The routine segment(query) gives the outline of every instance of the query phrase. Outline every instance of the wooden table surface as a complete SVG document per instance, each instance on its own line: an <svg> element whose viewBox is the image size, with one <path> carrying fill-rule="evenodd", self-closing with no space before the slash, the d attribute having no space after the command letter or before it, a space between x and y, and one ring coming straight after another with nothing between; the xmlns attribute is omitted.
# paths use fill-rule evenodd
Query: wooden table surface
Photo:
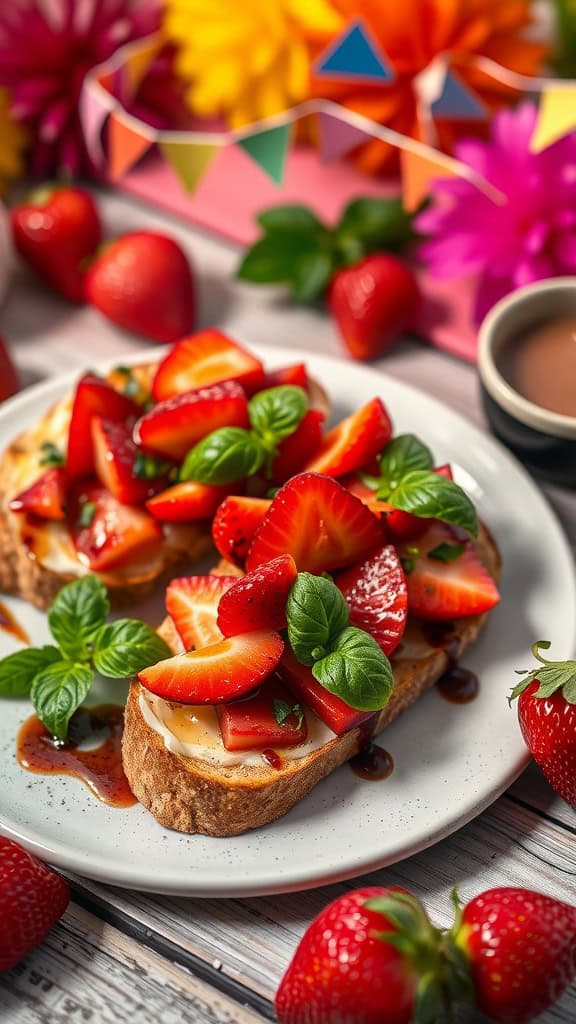
<svg viewBox="0 0 576 1024"><path fill-rule="evenodd" d="M312 917L339 893L360 884L401 884L421 897L436 924L448 925L450 888L456 883L464 900L493 885L523 885L576 903L576 814L551 791L538 771L531 765L513 787L477 819L432 848L401 863L358 880L298 894L247 899L184 899L121 890L71 876L72 903L46 941L17 968L0 976L0 1020L14 1024L68 1024L73 1021L95 1024L187 1024L194 1021L244 1023L274 1019L273 994L299 939ZM326 317L317 312L289 309L281 294L232 282L237 253L233 247L115 195L101 194L101 206L108 228L115 233L142 227L167 229L182 242L197 268L201 284L200 325L215 324L250 342L291 346L341 356L341 347ZM116 331L90 309L69 307L46 293L21 271L0 314L0 329L10 341L25 384L102 359L137 351L143 344ZM405 341L374 365L437 396L470 419L482 424L474 369L422 344ZM547 492L576 548L576 495L557 490ZM539 1018L540 1024L573 1024L576 1020L576 989L574 985L557 1005ZM484 1017L466 1008L458 1017L459 1024L480 1024Z"/></svg>

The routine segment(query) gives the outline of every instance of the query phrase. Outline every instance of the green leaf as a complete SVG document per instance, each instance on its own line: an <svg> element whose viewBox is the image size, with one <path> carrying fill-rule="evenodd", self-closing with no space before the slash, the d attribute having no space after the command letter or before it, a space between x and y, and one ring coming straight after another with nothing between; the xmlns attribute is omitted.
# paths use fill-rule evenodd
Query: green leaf
<svg viewBox="0 0 576 1024"><path fill-rule="evenodd" d="M414 470L429 470L433 465L433 457L428 447L412 434L399 435L391 440L381 454L379 460L381 478L378 490L379 496L386 500L388 495L408 473Z"/></svg>
<svg viewBox="0 0 576 1024"><path fill-rule="evenodd" d="M348 626L338 636L333 644L331 653L313 664L312 673L319 683L346 702L350 706L359 710L374 711L383 708L389 700L393 685L392 669L388 660L375 640L363 630Z"/></svg>
<svg viewBox="0 0 576 1024"><path fill-rule="evenodd" d="M90 645L96 632L105 621L110 609L106 588L97 576L89 575L65 585L57 595L48 613L48 624L54 638L64 654L74 660L87 660L90 656Z"/></svg>
<svg viewBox="0 0 576 1024"><path fill-rule="evenodd" d="M298 661L305 665L311 665L330 651L332 643L349 622L349 611L343 596L332 580L305 572L300 572L291 588L286 607L286 612L289 641Z"/></svg>
<svg viewBox="0 0 576 1024"><path fill-rule="evenodd" d="M288 204L272 207L258 214L257 220L261 227L268 233L310 234L317 235L326 231L325 227L322 223L310 209L300 204Z"/></svg>
<svg viewBox="0 0 576 1024"><path fill-rule="evenodd" d="M393 507L420 517L437 519L463 528L476 537L478 531L478 522L474 505L461 487L452 481L435 473L425 470L414 470L406 474L385 499Z"/></svg>
<svg viewBox="0 0 576 1024"><path fill-rule="evenodd" d="M238 427L224 427L210 434L199 442L186 456L180 474L181 481L193 480L206 484L225 484L235 482L256 473L262 465L266 456L266 450L259 439L249 431Z"/></svg>
<svg viewBox="0 0 576 1024"><path fill-rule="evenodd" d="M66 739L69 721L72 715L85 699L90 689L93 678L92 669L86 665L74 663L67 660L60 660L52 663L35 676L32 686L30 696L37 715L50 733L62 741Z"/></svg>
<svg viewBox="0 0 576 1024"><path fill-rule="evenodd" d="M16 652L0 660L0 697L16 698L28 695L33 682L36 675L52 663L61 659L61 655L58 649L52 646L46 646L39 648L28 648Z"/></svg>
<svg viewBox="0 0 576 1024"><path fill-rule="evenodd" d="M305 234L274 233L266 236L255 243L244 256L237 271L237 278L254 283L263 283L290 284L294 281L296 264L305 256L309 256L317 251L318 244L314 236Z"/></svg>
<svg viewBox="0 0 576 1024"><path fill-rule="evenodd" d="M296 429L308 409L308 398L303 388L290 385L283 385L259 391L250 401L248 407L249 418L253 429L267 446L271 440L273 445L293 433Z"/></svg>
<svg viewBox="0 0 576 1024"><path fill-rule="evenodd" d="M129 678L148 666L170 657L173 652L155 630L142 621L130 619L121 619L103 626L95 636L93 656L97 671L108 678Z"/></svg>
<svg viewBox="0 0 576 1024"><path fill-rule="evenodd" d="M89 527L93 521L96 511L96 505L94 502L84 501L81 505L80 511L78 517L78 526L83 527Z"/></svg>
<svg viewBox="0 0 576 1024"><path fill-rule="evenodd" d="M152 480L164 475L168 474L172 467L172 463L152 455L148 455L139 449L135 454L132 475L139 479Z"/></svg>
<svg viewBox="0 0 576 1024"><path fill-rule="evenodd" d="M453 544L443 541L434 548L426 553L428 558L446 563L453 561L462 555L465 550L465 546L461 544ZM411 552L407 549L409 554Z"/></svg>
<svg viewBox="0 0 576 1024"><path fill-rule="evenodd" d="M337 228L337 239L340 247L345 253L351 252L350 245L351 239L363 250L356 255L356 259L372 251L398 249L414 238L411 215L405 211L401 198L358 198L347 205Z"/></svg>
<svg viewBox="0 0 576 1024"><path fill-rule="evenodd" d="M293 297L297 302L306 303L313 302L324 294L333 274L334 266L333 254L325 250L318 249L317 251L302 255L295 265L292 283Z"/></svg>
<svg viewBox="0 0 576 1024"><path fill-rule="evenodd" d="M570 704L576 704L576 660L554 661L549 661L542 656L541 651L549 649L551 643L547 641L537 641L532 647L532 653L539 663L538 667L528 671L518 672L526 677L518 682L511 692L509 699L509 703L520 695L532 682L536 681L540 684L533 696L537 698L548 698L560 690L565 700Z"/></svg>
<svg viewBox="0 0 576 1024"><path fill-rule="evenodd" d="M60 467L64 465L66 460L62 451L53 443L48 440L41 445L41 450L42 454L39 461L40 466L47 467Z"/></svg>
<svg viewBox="0 0 576 1024"><path fill-rule="evenodd" d="M304 712L300 704L295 704L291 706L283 700L277 699L273 699L273 708L275 719L280 726L290 725L289 720L293 715L296 720L295 728L299 730L302 726L304 719Z"/></svg>

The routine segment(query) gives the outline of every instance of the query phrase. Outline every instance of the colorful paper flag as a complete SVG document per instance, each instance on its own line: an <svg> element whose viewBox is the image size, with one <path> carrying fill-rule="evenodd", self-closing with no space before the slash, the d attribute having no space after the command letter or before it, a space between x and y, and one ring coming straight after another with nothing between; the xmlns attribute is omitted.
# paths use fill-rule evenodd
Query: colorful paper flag
<svg viewBox="0 0 576 1024"><path fill-rule="evenodd" d="M89 89L85 87L80 95L79 107L83 132L87 150L91 159L96 166L100 165L104 158L101 136L103 125L110 112L113 102L104 91L97 86Z"/></svg>
<svg viewBox="0 0 576 1024"><path fill-rule="evenodd" d="M164 142L160 142L160 148L166 158L176 172L187 192L192 193L196 190L220 146L215 144L188 142Z"/></svg>
<svg viewBox="0 0 576 1024"><path fill-rule="evenodd" d="M127 122L119 111L111 112L108 124L108 169L109 177L115 181L122 177L153 144L154 140L153 134L145 133L145 127L142 123L136 131L131 123Z"/></svg>
<svg viewBox="0 0 576 1024"><path fill-rule="evenodd" d="M370 137L369 133L353 125L348 124L338 117L322 112L317 115L318 129L318 142L321 160L328 163L347 153L353 148L366 142Z"/></svg>
<svg viewBox="0 0 576 1024"><path fill-rule="evenodd" d="M452 70L447 70L445 75L441 93L431 104L431 113L435 119L487 120L487 113L483 105L473 93L459 78Z"/></svg>
<svg viewBox="0 0 576 1024"><path fill-rule="evenodd" d="M124 73L126 89L130 97L134 95L163 44L163 39L161 33L156 33L147 40L141 40L138 45L128 55L122 69Z"/></svg>
<svg viewBox="0 0 576 1024"><path fill-rule="evenodd" d="M533 153L538 153L556 141L576 128L576 82L548 85L542 91L537 122L530 144L530 148Z"/></svg>
<svg viewBox="0 0 576 1024"><path fill-rule="evenodd" d="M314 65L314 73L319 76L344 79L349 78L355 81L361 80L384 83L391 82L395 77L394 71L377 45L372 39L366 26L359 20L352 23L320 56Z"/></svg>
<svg viewBox="0 0 576 1024"><path fill-rule="evenodd" d="M282 124L277 126L237 140L236 144L248 154L277 185L281 186L283 182L291 132L291 124Z"/></svg>
<svg viewBox="0 0 576 1024"><path fill-rule="evenodd" d="M409 212L416 210L429 191L430 184L433 180L443 177L455 176L456 172L445 159L439 153L438 160L407 149L402 149L400 153L403 203L404 208Z"/></svg>

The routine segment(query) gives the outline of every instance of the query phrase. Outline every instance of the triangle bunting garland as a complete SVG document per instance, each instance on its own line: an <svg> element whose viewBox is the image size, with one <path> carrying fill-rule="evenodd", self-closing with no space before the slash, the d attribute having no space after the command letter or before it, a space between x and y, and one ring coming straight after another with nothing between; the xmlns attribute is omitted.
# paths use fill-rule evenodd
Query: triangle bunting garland
<svg viewBox="0 0 576 1024"><path fill-rule="evenodd" d="M315 74L319 76L386 83L392 81L395 75L384 55L373 41L368 31L361 21L354 21L345 31L317 60L314 69Z"/></svg>
<svg viewBox="0 0 576 1024"><path fill-rule="evenodd" d="M430 182L438 178L455 176L457 172L447 165L440 154L436 160L404 148L400 153L402 176L402 191L404 208L409 212L415 211L428 193Z"/></svg>
<svg viewBox="0 0 576 1024"><path fill-rule="evenodd" d="M435 119L487 120L487 113L484 107L474 94L459 78L453 71L447 69L441 92L437 99L431 104L431 113Z"/></svg>
<svg viewBox="0 0 576 1024"><path fill-rule="evenodd" d="M161 151L175 171L188 193L194 193L208 169L220 146L216 144L189 142L160 142Z"/></svg>
<svg viewBox="0 0 576 1024"><path fill-rule="evenodd" d="M236 140L236 144L247 153L250 158L279 186L283 183L291 132L291 124L283 124L276 127L265 130L244 138Z"/></svg>
<svg viewBox="0 0 576 1024"><path fill-rule="evenodd" d="M556 86L552 85L545 87L542 93L536 127L530 143L530 148L533 153L538 153L568 133L576 128L576 83L563 83Z"/></svg>
<svg viewBox="0 0 576 1024"><path fill-rule="evenodd" d="M125 121L118 112L112 112L108 124L108 170L111 180L117 180L122 177L153 144L154 139L140 131L135 131L133 127Z"/></svg>
<svg viewBox="0 0 576 1024"><path fill-rule="evenodd" d="M370 134L352 125L347 124L338 118L328 113L319 113L317 116L318 122L319 148L322 161L328 163L347 153L352 149L370 139Z"/></svg>

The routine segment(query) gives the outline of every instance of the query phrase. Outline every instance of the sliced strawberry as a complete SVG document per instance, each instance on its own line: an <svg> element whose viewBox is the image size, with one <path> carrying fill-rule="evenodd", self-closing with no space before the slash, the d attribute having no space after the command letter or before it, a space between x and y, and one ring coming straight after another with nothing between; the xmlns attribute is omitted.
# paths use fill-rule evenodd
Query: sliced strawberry
<svg viewBox="0 0 576 1024"><path fill-rule="evenodd" d="M165 699L188 704L213 704L233 700L253 690L274 671L282 654L284 643L277 632L261 631L227 638L203 648L167 659L140 672L138 676L140 682L150 691Z"/></svg>
<svg viewBox="0 0 576 1024"><path fill-rule="evenodd" d="M62 467L53 467L48 469L29 487L20 493L10 501L9 506L12 512L29 513L48 520L61 520L65 518L66 512L65 508L68 488L68 480L66 472Z"/></svg>
<svg viewBox="0 0 576 1024"><path fill-rule="evenodd" d="M429 620L446 620L484 613L499 602L499 594L495 583L478 556L472 543L464 532L437 521L418 538L417 555L413 546L398 548L407 571L408 605L409 611L419 618ZM452 553L456 553L455 544L463 547L462 553L448 561L442 561L429 555L442 544L449 545Z"/></svg>
<svg viewBox="0 0 576 1024"><path fill-rule="evenodd" d="M178 342L160 363L152 384L152 395L158 402L180 393L230 380L238 381L250 394L263 386L264 370L261 362L238 344L218 330L211 328L185 338Z"/></svg>
<svg viewBox="0 0 576 1024"><path fill-rule="evenodd" d="M94 475L95 466L91 430L91 419L96 415L100 416L111 422L124 422L131 417L137 418L140 414L140 407L128 397L119 393L104 380L93 374L89 373L82 377L77 386L73 402L68 442L67 462L66 466L69 479L73 481Z"/></svg>
<svg viewBox="0 0 576 1024"><path fill-rule="evenodd" d="M218 610L217 623L224 637L241 633L267 629L280 630L286 626L286 614L285 610L289 592L297 574L296 562L289 553L271 560L245 576L236 580L221 598Z"/></svg>
<svg viewBox="0 0 576 1024"><path fill-rule="evenodd" d="M246 565L248 572L282 553L291 553L300 571L316 573L348 566L366 557L382 544L384 536L379 520L362 503L331 478L313 473L303 473L291 478L277 493L255 534L247 559Z"/></svg>
<svg viewBox="0 0 576 1024"><path fill-rule="evenodd" d="M88 481L85 485L78 485L71 498L69 515L70 529L75 547L79 555L94 572L101 572L123 567L152 555L162 542L163 534L160 525L144 510L136 506L123 505L97 482Z"/></svg>
<svg viewBox="0 0 576 1024"><path fill-rule="evenodd" d="M217 642L224 637L217 623L218 605L222 596L233 583L237 582L237 578L232 576L209 576L195 576L173 579L167 587L166 596L166 608L173 621L180 637L187 650L201 648Z"/></svg>
<svg viewBox="0 0 576 1024"><path fill-rule="evenodd" d="M266 372L263 388L268 388L288 385L301 387L306 390L309 384L307 369L304 363L297 363Z"/></svg>
<svg viewBox="0 0 576 1024"><path fill-rule="evenodd" d="M288 436L279 444L277 454L272 465L272 477L278 483L282 483L300 471L311 456L321 448L323 435L322 427L325 419L324 413L319 410L310 409L305 414L293 434Z"/></svg>
<svg viewBox="0 0 576 1024"><path fill-rule="evenodd" d="M320 451L307 462L305 471L321 473L334 477L339 477L359 470L383 449L392 436L392 426L390 418L379 397L374 399L333 428L325 437Z"/></svg>
<svg viewBox="0 0 576 1024"><path fill-rule="evenodd" d="M269 679L252 695L236 701L217 705L217 710L224 747L230 751L257 749L292 747L301 743L306 739L307 731L306 721L301 709L295 703L291 693L283 685L279 678L275 675Z"/></svg>
<svg viewBox="0 0 576 1024"><path fill-rule="evenodd" d="M237 496L230 496L223 501L215 513L212 525L212 536L215 545L222 557L239 566L243 565L256 530L262 521L271 504L270 500L261 498Z"/></svg>
<svg viewBox="0 0 576 1024"><path fill-rule="evenodd" d="M326 725L339 735L355 727L370 718L373 712L362 711L352 708L341 699L324 688L314 677L310 668L300 664L292 652L285 652L281 660L278 671L285 683L300 701L311 708Z"/></svg>
<svg viewBox="0 0 576 1024"><path fill-rule="evenodd" d="M129 505L141 503L154 492L154 481L137 478L134 474L138 450L133 442L131 429L123 423L116 423L108 421L99 416L94 416L91 423L91 430L96 474L101 482L120 503Z"/></svg>
<svg viewBox="0 0 576 1024"><path fill-rule="evenodd" d="M187 481L172 486L156 495L146 502L147 509L156 519L166 522L184 522L209 518L213 516L216 510L231 489L228 485L206 485L193 481Z"/></svg>
<svg viewBox="0 0 576 1024"><path fill-rule="evenodd" d="M362 563L347 570L338 576L336 582L349 607L351 624L371 634L386 654L390 655L397 646L404 632L407 616L407 590L406 577L396 550L392 545L386 545Z"/></svg>
<svg viewBox="0 0 576 1024"><path fill-rule="evenodd" d="M213 431L226 426L245 427L249 425L246 394L241 386L233 380L174 395L161 402L139 419L134 428L134 443L153 452L179 460L202 438Z"/></svg>

